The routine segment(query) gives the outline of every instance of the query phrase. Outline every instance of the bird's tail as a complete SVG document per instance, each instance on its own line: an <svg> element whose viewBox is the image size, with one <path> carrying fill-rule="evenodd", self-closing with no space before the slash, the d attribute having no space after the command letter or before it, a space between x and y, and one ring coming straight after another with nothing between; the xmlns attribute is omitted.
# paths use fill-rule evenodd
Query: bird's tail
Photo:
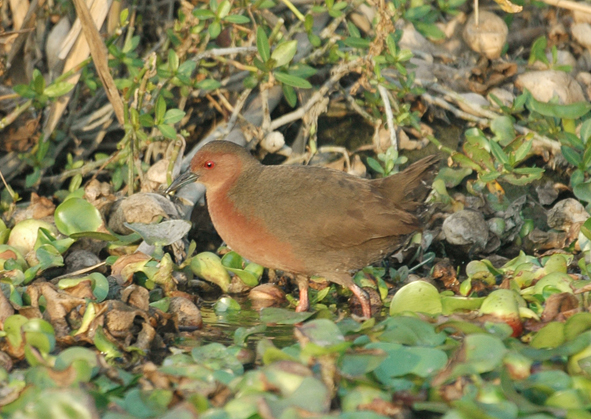
<svg viewBox="0 0 591 419"><path fill-rule="evenodd" d="M438 156L432 155L424 158L412 164L401 172L385 178L373 180L375 181L382 195L400 208L411 213L417 214L424 203L431 190L432 182L437 172L440 160Z"/></svg>

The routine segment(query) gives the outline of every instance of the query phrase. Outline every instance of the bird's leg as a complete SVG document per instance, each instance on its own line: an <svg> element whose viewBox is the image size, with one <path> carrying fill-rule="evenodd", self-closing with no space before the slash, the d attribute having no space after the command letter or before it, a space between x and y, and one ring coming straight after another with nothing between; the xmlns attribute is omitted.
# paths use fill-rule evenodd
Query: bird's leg
<svg viewBox="0 0 591 419"><path fill-rule="evenodd" d="M299 291L299 302L295 310L297 312L304 312L309 309L308 288L308 277L301 275L296 275L296 281Z"/></svg>
<svg viewBox="0 0 591 419"><path fill-rule="evenodd" d="M350 284L349 288L355 296L359 299L362 309L363 317L367 319L372 317L371 309L371 305L369 296L366 291L361 288L355 284Z"/></svg>

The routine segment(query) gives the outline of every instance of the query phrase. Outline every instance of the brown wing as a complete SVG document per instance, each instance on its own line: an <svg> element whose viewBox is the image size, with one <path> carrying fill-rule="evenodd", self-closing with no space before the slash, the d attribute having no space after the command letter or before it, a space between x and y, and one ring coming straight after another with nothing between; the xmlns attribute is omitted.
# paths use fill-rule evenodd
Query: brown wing
<svg viewBox="0 0 591 419"><path fill-rule="evenodd" d="M238 184L233 189L232 195L246 194L255 199L236 199L235 202L249 202L248 207L241 208L244 213L251 214L260 219L264 219L268 230L278 237L308 246L312 249L341 249L360 245L371 240L393 236L410 234L418 228L418 221L414 215L404 210L383 196L379 188L372 182L336 171L313 167L302 167L268 166L258 176L256 182L249 181L249 192Z"/></svg>

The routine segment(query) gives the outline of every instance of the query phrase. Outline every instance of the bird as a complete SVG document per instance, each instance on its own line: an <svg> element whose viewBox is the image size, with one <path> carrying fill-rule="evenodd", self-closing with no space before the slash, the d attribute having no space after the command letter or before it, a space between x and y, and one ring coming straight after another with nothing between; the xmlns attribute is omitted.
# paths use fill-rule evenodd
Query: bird
<svg viewBox="0 0 591 419"><path fill-rule="evenodd" d="M384 178L364 179L337 170L315 166L263 165L243 147L225 140L217 140L206 144L192 158L189 170L176 178L167 189L168 193L196 180L205 185L207 206L215 229L228 246L246 259L268 268L295 274L300 296L296 312L309 310L308 292L308 277L315 275L347 288L360 300L363 317L371 318L371 305L367 293L353 282L352 273L366 266L382 260L401 246L408 236L421 228L420 212L428 193L440 159L435 156L428 156L412 164L403 171Z"/></svg>

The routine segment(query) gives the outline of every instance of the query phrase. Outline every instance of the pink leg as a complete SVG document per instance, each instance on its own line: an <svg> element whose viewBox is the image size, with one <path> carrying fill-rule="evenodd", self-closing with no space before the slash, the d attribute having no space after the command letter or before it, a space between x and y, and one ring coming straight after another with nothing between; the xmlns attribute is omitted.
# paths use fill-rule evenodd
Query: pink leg
<svg viewBox="0 0 591 419"><path fill-rule="evenodd" d="M296 282L298 286L299 292L299 302L295 310L297 312L304 312L309 309L308 288L308 278L304 276L299 276L299 274L296 278Z"/></svg>
<svg viewBox="0 0 591 419"><path fill-rule="evenodd" d="M358 285L353 284L350 288L354 295L359 299L362 309L363 317L368 319L372 317L371 309L371 305L368 294L364 290L357 286Z"/></svg>

